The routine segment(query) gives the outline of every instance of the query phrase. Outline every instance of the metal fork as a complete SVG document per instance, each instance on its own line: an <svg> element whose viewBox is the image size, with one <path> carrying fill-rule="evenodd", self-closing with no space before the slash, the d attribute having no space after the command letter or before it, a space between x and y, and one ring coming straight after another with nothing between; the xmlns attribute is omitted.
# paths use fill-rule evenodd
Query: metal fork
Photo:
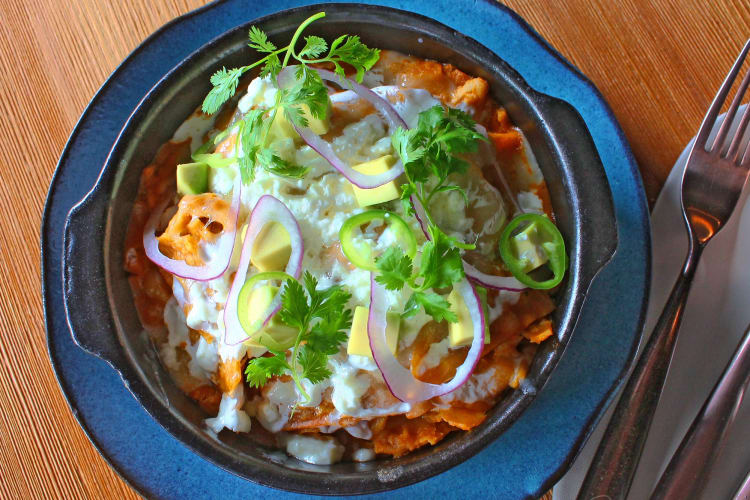
<svg viewBox="0 0 750 500"><path fill-rule="evenodd" d="M715 138L709 142L709 137L722 107L750 49L750 40L748 40L713 101L704 119L689 155L682 181L681 205L689 239L689 250L684 264L650 338L639 359L616 407L578 496L579 500L602 498L621 500L627 496L665 380L690 288L699 260L706 245L725 224L733 212L747 179L750 166L750 144L742 148L743 137L750 121L750 105L747 106L733 137L728 137L730 128L750 80L750 72L744 77Z"/></svg>

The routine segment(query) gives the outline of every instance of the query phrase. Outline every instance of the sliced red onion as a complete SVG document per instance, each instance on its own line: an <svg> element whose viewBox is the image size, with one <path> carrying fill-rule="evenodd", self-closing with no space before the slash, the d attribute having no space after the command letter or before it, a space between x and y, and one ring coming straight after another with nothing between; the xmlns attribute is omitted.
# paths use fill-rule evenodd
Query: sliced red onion
<svg viewBox="0 0 750 500"><path fill-rule="evenodd" d="M175 276L200 281L206 281L214 279L220 276L225 272L229 265L234 247L237 228L237 222L240 206L241 182L238 176L233 188L232 199L227 220L222 233L217 239L216 244L215 258L201 266L192 266L181 260L172 259L165 256L160 250L156 232L160 219L170 200L168 199L155 208L144 227L143 238L143 243L146 255L155 264Z"/></svg>
<svg viewBox="0 0 750 500"><path fill-rule="evenodd" d="M409 128L406 123L386 98L382 97L369 88L356 82L356 81L349 78L342 78L334 72L322 69L316 69L317 72L323 80L333 82L356 93L361 98L367 101L375 107L387 120L390 128L394 129L400 126L405 129Z"/></svg>
<svg viewBox="0 0 750 500"><path fill-rule="evenodd" d="M225 304L224 314L225 332L224 343L228 345L236 345L249 339L250 335L242 328L238 318L237 303L240 291L246 280L252 252L253 245L259 233L268 223L276 222L282 225L289 234L291 245L291 254L285 272L297 278L300 276L304 251L304 245L302 235L297 221L294 216L284 204L276 198L270 195L263 195L257 202L251 213L249 223L243 244L238 268ZM263 315L264 320L261 328L266 326L281 307L282 286Z"/></svg>
<svg viewBox="0 0 750 500"><path fill-rule="evenodd" d="M495 151L491 144L481 141L480 144L480 148L485 150L482 157L487 159L493 167L500 181L500 183L506 197L514 207L516 213L524 214L524 210L521 208L512 192L508 183L498 163ZM488 138L488 134L486 128L476 123L475 129L486 138Z"/></svg>
<svg viewBox="0 0 750 500"><path fill-rule="evenodd" d="M447 394L463 385L470 377L483 351L484 341L485 319L480 299L470 282L464 279L455 284L454 288L460 293L468 308L472 320L473 338L467 357L457 369L453 379L443 384L433 384L421 381L415 378L410 370L402 366L391 352L386 343L386 320L387 306L384 287L375 281L375 276L371 273L371 297L368 321L368 336L373 357L383 376L385 382L392 394L401 401L413 404Z"/></svg>
<svg viewBox="0 0 750 500"><path fill-rule="evenodd" d="M423 206L416 196L410 195L410 201L414 209L415 216L426 238L430 239L428 231L428 223L427 216L425 210Z"/></svg>
<svg viewBox="0 0 750 500"><path fill-rule="evenodd" d="M350 182L361 189L370 189L375 188L394 180L400 176L404 170L402 162L398 161L387 171L380 174L372 175L364 174L353 169L337 155L330 144L307 127L302 127L292 124L295 130L308 145L325 159ZM341 78L334 73L326 70L316 70L323 80L334 81L341 85L350 87L357 95L371 103L387 120L391 129L400 126L408 128L406 124L387 100L379 96L367 88L348 78ZM278 74L278 82L279 88L285 88L293 84L295 66L287 66Z"/></svg>
<svg viewBox="0 0 750 500"><path fill-rule="evenodd" d="M474 282L486 288L491 288L499 290L503 290L519 292L528 288L524 285L513 276L500 276L483 273L473 266L464 260L463 263L464 271L467 277Z"/></svg>

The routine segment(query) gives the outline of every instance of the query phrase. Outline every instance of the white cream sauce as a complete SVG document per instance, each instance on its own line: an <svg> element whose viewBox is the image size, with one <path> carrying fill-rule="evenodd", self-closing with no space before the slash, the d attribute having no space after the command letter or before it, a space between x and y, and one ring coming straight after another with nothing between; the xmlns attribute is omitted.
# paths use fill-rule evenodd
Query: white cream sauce
<svg viewBox="0 0 750 500"><path fill-rule="evenodd" d="M323 250L339 244L338 232L345 219L365 210L357 205L350 183L309 147L291 138L284 138L269 145L283 158L310 167L312 171L302 180L285 179L257 167L254 182L242 190L241 220L245 219L259 198L265 194L274 195L288 207L299 223L305 245L302 268L312 273L319 281L320 289L339 283L353 294L349 306L369 306L370 275L368 271L344 265ZM273 382L263 397L245 403L241 388L222 397L219 415L205 422L217 433L224 427L240 433L250 431L250 413L270 432L279 432L287 422L293 405L317 407L326 390L331 388L331 398L337 414L363 418L410 411L410 404L399 403L387 408L362 408L361 399L370 387L370 374L381 377L372 359L360 356L348 356L344 345L340 353L329 358L330 378L316 385L304 380L304 389L311 398L306 401L292 382ZM248 346L229 346L224 343L223 309L231 284L230 278L239 264L239 237L232 261L224 276L208 282L184 280L185 288L175 278L174 295L164 313L169 335L161 353L167 366L176 365L176 350L183 342L190 357L189 370L194 377L207 378L216 371L218 361L242 358ZM393 153L387 125L379 115L373 114L344 127L341 135L332 140L333 148L342 159L353 165ZM305 462L324 464L339 461L344 449L335 440L290 435L284 439L287 452ZM409 126L415 126L420 112L440 102L424 90L383 86L372 89L390 101ZM445 193L440 202L449 209L435 212L446 229L459 236L470 234L474 221L467 216L463 199L456 193ZM243 113L257 105L272 106L277 94L269 80L254 79L239 102L238 110ZM174 141L190 137L193 152L199 145L213 122L197 113L175 132ZM236 163L220 170L212 169L209 181L209 190L229 197L239 168ZM491 373L471 378L461 389L443 398L456 398L469 402L480 399L482 384L492 384ZM421 328L430 318L421 312L401 322L399 349L410 346ZM432 345L423 362L423 371L438 365L449 350L447 340ZM387 229L379 238L374 234L358 234L357 238L374 242L374 250L379 253L393 244L395 236ZM518 293L502 292L495 307L490 310L490 322L500 315L503 302L516 302ZM524 209L535 211L542 203L533 193L525 192L518 198ZM407 292L388 291L388 302L398 311L408 299ZM201 337L194 346L188 339L188 327L208 333L215 340L210 343ZM335 106L357 98L353 91L335 93L331 99ZM504 213L485 222L483 231L494 232L505 217ZM364 461L374 458L373 450L363 449L355 451L354 460ZM497 201L482 199L480 192L470 187L473 202L479 206ZM420 242L425 239L414 217L405 217ZM209 259L214 249L212 244L203 244L201 250ZM354 435L368 435L369 426L349 430ZM390 203L392 210L402 213L400 202ZM264 349L253 348L252 355L261 355ZM383 81L372 73L371 84Z"/></svg>

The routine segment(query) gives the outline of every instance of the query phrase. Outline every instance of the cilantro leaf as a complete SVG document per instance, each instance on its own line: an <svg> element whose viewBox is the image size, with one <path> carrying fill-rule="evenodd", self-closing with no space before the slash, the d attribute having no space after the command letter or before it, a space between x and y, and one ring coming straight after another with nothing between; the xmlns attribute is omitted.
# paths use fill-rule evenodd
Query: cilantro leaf
<svg viewBox="0 0 750 500"><path fill-rule="evenodd" d="M478 140L486 140L486 138L476 130L476 123L468 114L459 109L449 108L445 112L445 123L446 131L438 137L438 140L444 144L448 151L460 153L469 153L478 151Z"/></svg>
<svg viewBox="0 0 750 500"><path fill-rule="evenodd" d="M248 44L251 48L256 50L259 52L272 52L276 49L276 45L268 41L268 35L261 29L256 26L250 26L250 31L247 36L251 40Z"/></svg>
<svg viewBox="0 0 750 500"><path fill-rule="evenodd" d="M302 377L307 379L314 384L318 383L328 378L332 373L327 367L327 361L328 357L325 353L314 350L309 345L305 345L300 350L298 357L298 362L302 369Z"/></svg>
<svg viewBox="0 0 750 500"><path fill-rule="evenodd" d="M307 271L306 271L303 277L303 281L308 294L310 296L309 311L309 320L316 318L325 319L330 313L340 313L351 297L352 296L340 286L332 286L324 290L317 290L318 280Z"/></svg>
<svg viewBox="0 0 750 500"><path fill-rule="evenodd" d="M282 322L288 325L300 329L307 327L309 306L306 294L301 284L297 280L288 279L284 290L282 294L282 307L278 314Z"/></svg>
<svg viewBox="0 0 750 500"><path fill-rule="evenodd" d="M267 35L261 30L255 26L251 26L249 33L249 41L248 46L262 53L270 54L260 61L264 63L260 76L262 77L270 75L275 77L282 68L281 62L277 54L277 49L276 45L269 41Z"/></svg>
<svg viewBox="0 0 750 500"><path fill-rule="evenodd" d="M303 280L304 286L308 294L312 295L317 293L317 287L318 281L309 271L305 271L303 276Z"/></svg>
<svg viewBox="0 0 750 500"><path fill-rule="evenodd" d="M484 140L483 136L476 131L473 119L463 111L450 108L446 110L439 104L419 113L417 128L409 130L398 129L392 139L392 145L404 164L406 172L412 184L425 183L433 176L437 178L437 187L441 187L449 174L463 174L468 167L468 162L455 154L469 153L477 150L479 140Z"/></svg>
<svg viewBox="0 0 750 500"><path fill-rule="evenodd" d="M401 290L410 279L413 271L411 259L398 247L390 247L375 260L376 267L380 273L375 279L387 289L392 290Z"/></svg>
<svg viewBox="0 0 750 500"><path fill-rule="evenodd" d="M259 148L257 144L261 126L263 113L262 110L257 109L249 111L240 123L238 134L238 142L242 150L242 156L237 157L243 183L250 183L254 178L254 170L256 162L256 158ZM239 147L234 148L238 154Z"/></svg>
<svg viewBox="0 0 750 500"><path fill-rule="evenodd" d="M309 36L304 38L306 43L302 50L301 49L297 55L300 57L316 58L327 50L328 46L326 42L323 38L316 36Z"/></svg>
<svg viewBox="0 0 750 500"><path fill-rule="evenodd" d="M335 67L334 71L342 77L345 77L345 72L340 63L345 63L353 67L356 71L356 78L357 82L361 83L363 78L364 72L370 70L375 63L379 60L380 50L376 49L370 48L363 44L358 36L341 35L331 45L327 59L329 62L333 62Z"/></svg>
<svg viewBox="0 0 750 500"><path fill-rule="evenodd" d="M398 127L391 137L391 141L393 148L399 156L407 171L410 179L410 184L414 190L413 184L426 182L429 177L429 173L423 160L426 150L422 143L419 130L415 129L408 130Z"/></svg>
<svg viewBox="0 0 750 500"><path fill-rule="evenodd" d="M273 43L269 41L265 32L255 26L251 26L248 36L250 41L248 46L260 52L267 53L273 52L278 49Z"/></svg>
<svg viewBox="0 0 750 500"><path fill-rule="evenodd" d="M323 119L327 116L329 102L328 97L328 90L317 72L307 69L304 65L300 65L295 72L296 81L292 88L282 90L281 104L288 119L298 126L305 127L309 124L303 114L303 109L306 108L316 118Z"/></svg>
<svg viewBox="0 0 750 500"><path fill-rule="evenodd" d="M402 208L406 216L411 216L415 215L415 211L411 201L411 196L416 193L415 187L411 183L401 184L401 196Z"/></svg>
<svg viewBox="0 0 750 500"><path fill-rule="evenodd" d="M275 78L281 70L282 66L281 62L279 58L276 54L270 54L266 59L259 75L261 78L269 76Z"/></svg>
<svg viewBox="0 0 750 500"><path fill-rule="evenodd" d="M294 178L302 178L309 172L309 168L294 164L283 159L277 155L270 149L263 149L257 153L258 160L266 171L285 177Z"/></svg>
<svg viewBox="0 0 750 500"><path fill-rule="evenodd" d="M251 359L248 363L245 370L246 379L249 385L253 387L259 388L266 384L270 377L282 375L285 371L290 369L284 354L279 352L274 352L274 355L270 357L259 357Z"/></svg>
<svg viewBox="0 0 750 500"><path fill-rule="evenodd" d="M351 327L352 319L353 315L351 309L345 309L342 311L338 311L328 314L311 328L310 332L306 337L307 345L311 348L315 350L329 355L336 354L339 350L340 345L348 340L348 336L347 332Z"/></svg>
<svg viewBox="0 0 750 500"><path fill-rule="evenodd" d="M228 70L225 67L211 75L210 81L213 87L204 100L202 106L202 111L207 114L213 114L228 100L235 94L239 81L240 76L244 73L243 68L236 68Z"/></svg>
<svg viewBox="0 0 750 500"><path fill-rule="evenodd" d="M463 263L459 250L452 243L451 239L434 226L430 226L430 240L422 246L422 257L419 276L424 279L421 290L429 288L446 288L464 278Z"/></svg>
<svg viewBox="0 0 750 500"><path fill-rule="evenodd" d="M456 314L450 308L450 304L444 297L432 292L427 292L415 291L407 303L407 306L412 300L417 304L421 305L425 310L428 315L432 316L435 321L439 322L445 320L449 322L458 322Z"/></svg>
<svg viewBox="0 0 750 500"><path fill-rule="evenodd" d="M401 316L403 319L415 316L421 308L421 306L416 300L414 292L407 301L404 307L404 310Z"/></svg>

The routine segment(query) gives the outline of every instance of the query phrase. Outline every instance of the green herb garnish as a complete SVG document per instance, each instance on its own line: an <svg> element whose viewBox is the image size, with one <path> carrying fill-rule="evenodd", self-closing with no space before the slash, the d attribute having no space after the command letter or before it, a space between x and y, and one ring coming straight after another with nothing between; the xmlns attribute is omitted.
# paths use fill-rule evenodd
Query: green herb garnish
<svg viewBox="0 0 750 500"><path fill-rule="evenodd" d="M296 45L304 30L313 22L325 16L324 11L307 18L295 32L288 46L277 48L262 30L253 25L249 32L249 46L257 51L268 55L249 65L231 69L222 68L211 77L212 89L203 101L202 110L208 114L213 114L235 94L242 75L251 69L262 65L260 77L269 76L275 81L280 71L293 60L298 66L295 72L296 82L289 88L279 89L273 107L253 109L240 121L238 137L243 153L238 159L243 182L251 182L254 177L254 169L257 164L273 174L296 178L303 177L309 169L284 160L266 145L270 127L280 110L294 126L307 127L308 121L304 114L306 110L316 119L326 119L328 107L328 97L326 88L321 78L309 65L324 63L332 63L337 74L344 78L346 72L341 64L348 64L356 70L356 80L361 83L365 71L369 70L379 59L380 50L369 48L362 43L358 36L343 35L335 39L329 46L325 40L316 36L308 36L304 38L305 43L301 50L296 51Z"/></svg>
<svg viewBox="0 0 750 500"><path fill-rule="evenodd" d="M430 212L430 203L437 193L449 191L458 191L468 204L468 198L463 188L449 183L449 175L454 174L464 174L470 164L459 154L474 153L478 150L478 141L485 138L475 130L475 122L469 115L459 110L437 105L420 113L417 127L407 130L399 127L392 136L392 144L404 164L407 183L402 185L402 201L407 214L414 214L414 210L410 202L410 196L415 196L424 208L428 226L442 232L436 225ZM464 243L453 237L448 236L456 247L464 249L473 249L475 245Z"/></svg>
<svg viewBox="0 0 750 500"><path fill-rule="evenodd" d="M449 301L430 289L445 289L464 278L462 259L458 249L446 235L435 226L429 226L431 240L422 245L420 267L415 272L413 260L399 247L391 247L375 260L380 274L374 279L388 289L398 291L407 286L412 290L412 294L405 305L402 317L409 317L415 315L421 307L438 322L445 320L456 323L458 317L450 308Z"/></svg>
<svg viewBox="0 0 750 500"><path fill-rule="evenodd" d="M351 295L340 286L333 286L323 290L317 290L318 281L306 270L303 278L304 286L296 280L288 279L282 297L282 307L278 314L283 323L298 330L289 362L285 352L269 350L274 356L254 358L248 362L245 372L248 384L254 387L262 387L271 377L286 374L291 376L299 392L308 402L310 398L302 384L302 380L306 379L315 384L327 379L331 374L327 366L328 356L339 352L340 345L347 340L352 321L353 313L346 305Z"/></svg>
<svg viewBox="0 0 750 500"><path fill-rule="evenodd" d="M400 290L406 286L412 289L412 293L404 308L403 317L415 315L421 307L437 321L457 322L457 317L450 309L450 305L444 297L429 290L448 288L465 277L460 249L472 249L476 247L443 232L435 223L430 211L430 203L438 192L458 191L468 204L468 198L463 188L450 183L449 176L453 174L464 174L469 166L468 162L458 155L477 151L478 141L485 138L475 130L475 123L466 113L455 109L446 109L438 105L420 113L417 127L409 130L399 127L392 137L392 144L404 165L407 183L401 186L404 209L407 214L415 214L409 197L414 196L424 208L430 240L423 244L419 269L415 271L412 259L399 248L391 248L376 259L376 267L380 273L375 279L389 290Z"/></svg>

